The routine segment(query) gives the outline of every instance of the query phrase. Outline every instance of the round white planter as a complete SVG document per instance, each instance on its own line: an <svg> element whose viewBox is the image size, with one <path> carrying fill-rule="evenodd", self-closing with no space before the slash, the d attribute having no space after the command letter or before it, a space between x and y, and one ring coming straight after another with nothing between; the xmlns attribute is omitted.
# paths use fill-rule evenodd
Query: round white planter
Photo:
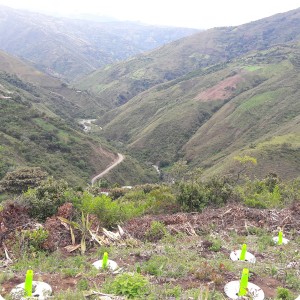
<svg viewBox="0 0 300 300"><path fill-rule="evenodd" d="M286 244L290 241L288 239L284 238L282 240L282 244ZM278 239L279 241L278 235L277 237L273 237L273 241L277 244L278 244Z"/></svg>
<svg viewBox="0 0 300 300"><path fill-rule="evenodd" d="M38 281L33 281L33 284L32 282L33 287L32 298L38 299L39 300L43 300L48 299L48 298L52 293L52 289L50 285L44 282ZM16 300L27 299L23 297L24 295L25 282L21 284L17 285L11 292L12 299Z"/></svg>
<svg viewBox="0 0 300 300"><path fill-rule="evenodd" d="M236 261L242 261L240 260L241 252L243 251L239 250L235 250L230 253L230 256L231 260ZM256 262L256 259L254 255L249 252L246 252L245 260L244 260L245 262L254 263Z"/></svg>
<svg viewBox="0 0 300 300"><path fill-rule="evenodd" d="M238 281L231 281L225 285L224 290L225 294L231 299L248 299L247 296L244 298L238 296L239 291L240 287L240 282ZM256 285L252 283L248 282L248 295L249 299L258 300L263 300L264 298L264 293L262 289Z"/></svg>
<svg viewBox="0 0 300 300"><path fill-rule="evenodd" d="M108 266L109 270L114 271L119 268L116 262L112 260L108 260ZM93 263L94 268L95 266L98 270L102 269L102 260L99 260Z"/></svg>

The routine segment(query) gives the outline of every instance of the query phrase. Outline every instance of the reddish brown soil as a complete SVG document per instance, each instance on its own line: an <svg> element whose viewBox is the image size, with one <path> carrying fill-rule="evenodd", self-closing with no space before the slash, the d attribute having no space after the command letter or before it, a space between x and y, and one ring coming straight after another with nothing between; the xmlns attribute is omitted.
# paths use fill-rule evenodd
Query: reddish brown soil
<svg viewBox="0 0 300 300"><path fill-rule="evenodd" d="M212 87L203 91L197 95L195 99L204 102L216 100L225 100L231 97L238 84L239 83L244 80L242 76L237 74L231 77L229 77L223 80Z"/></svg>
<svg viewBox="0 0 300 300"><path fill-rule="evenodd" d="M210 208L206 209L201 213L180 213L169 215L164 215L146 216L130 220L124 227L133 237L144 240L146 231L150 229L151 222L155 220L164 223L169 231L173 233L183 232L191 234L193 230L197 232L210 232L212 229L219 232L232 230L237 232L240 234L245 234L252 227L264 228L270 231L277 231L279 227L284 228L285 232L289 232L291 230L300 233L300 201L291 207L280 210L279 209L265 210L246 207L239 204L233 203L221 208L213 209Z"/></svg>

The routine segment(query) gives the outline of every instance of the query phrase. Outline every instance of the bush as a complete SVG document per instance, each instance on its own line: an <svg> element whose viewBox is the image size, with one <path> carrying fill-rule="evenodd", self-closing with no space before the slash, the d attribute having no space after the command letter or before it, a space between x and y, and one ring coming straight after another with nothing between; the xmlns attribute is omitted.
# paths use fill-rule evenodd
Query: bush
<svg viewBox="0 0 300 300"><path fill-rule="evenodd" d="M138 206L134 203L129 201L128 202L114 201L109 197L105 195L95 197L89 193L85 192L79 202L74 205L85 213L94 214L101 221L102 225L109 228L121 222L131 218L142 214L144 210L143 211L143 207Z"/></svg>
<svg viewBox="0 0 300 300"><path fill-rule="evenodd" d="M79 205L79 209L83 211L84 213L88 213L96 215L103 225L104 226L110 227L116 224L121 221L124 217L122 215L123 213L118 206L116 202L112 201L112 199L105 195L97 196L96 197L86 192L83 195L83 196Z"/></svg>
<svg viewBox="0 0 300 300"><path fill-rule="evenodd" d="M284 207L284 199L282 195L283 189L283 184L280 184L274 180L273 180L268 177L266 180L256 180L258 179L252 181L248 180L245 184L237 187L236 191L239 196L243 200L244 204L250 207L261 208L269 208Z"/></svg>
<svg viewBox="0 0 300 300"><path fill-rule="evenodd" d="M212 244L209 248L209 250L216 252L219 252L221 250L222 246L222 241L219 239L213 239L212 241L211 239Z"/></svg>
<svg viewBox="0 0 300 300"><path fill-rule="evenodd" d="M200 211L208 205L218 206L222 205L226 203L230 197L232 193L232 187L228 179L224 178L219 178L215 177L206 182L201 182L197 183L193 182L181 182L179 185L179 192L177 196L177 200L184 210L191 211Z"/></svg>
<svg viewBox="0 0 300 300"><path fill-rule="evenodd" d="M0 182L0 191L6 192L8 193L19 194L23 192L28 190L28 188L33 188L37 186L47 177L47 173L43 171L39 168L24 168L12 172L8 172Z"/></svg>
<svg viewBox="0 0 300 300"><path fill-rule="evenodd" d="M109 286L107 292L112 293L119 295L125 296L132 299L133 298L142 297L147 293L148 289L149 282L148 281L145 277L140 274L136 273L135 274L129 273L123 273L125 274L118 275L115 279Z"/></svg>
<svg viewBox="0 0 300 300"><path fill-rule="evenodd" d="M152 221L150 228L145 234L146 239L153 242L161 239L167 235L168 233L168 232L165 225L162 223L158 221Z"/></svg>
<svg viewBox="0 0 300 300"><path fill-rule="evenodd" d="M56 213L58 209L63 203L68 202L70 194L67 193L69 189L67 184L64 180L56 181L51 177L42 182L41 185L34 189L30 189L25 193L23 195L23 201L28 208L28 212L31 217L36 219L42 222L46 220L46 218L52 216Z"/></svg>
<svg viewBox="0 0 300 300"><path fill-rule="evenodd" d="M48 231L43 229L44 228L39 228L35 230L26 230L22 231L23 238L26 249L27 248L31 251L36 252L42 250L42 245L48 237Z"/></svg>
<svg viewBox="0 0 300 300"><path fill-rule="evenodd" d="M277 287L276 292L276 300L293 300L294 298L290 291L288 289L281 287Z"/></svg>

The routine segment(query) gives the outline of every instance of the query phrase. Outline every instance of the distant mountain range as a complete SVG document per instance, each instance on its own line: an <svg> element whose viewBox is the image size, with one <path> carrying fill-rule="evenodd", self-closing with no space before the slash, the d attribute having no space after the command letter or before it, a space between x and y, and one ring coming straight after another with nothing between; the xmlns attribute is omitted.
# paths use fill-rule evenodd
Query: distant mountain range
<svg viewBox="0 0 300 300"><path fill-rule="evenodd" d="M99 98L102 105L109 106L113 109L101 117L99 123L103 128L103 135L110 140L123 143L133 153L142 160L157 164L166 165L171 164L179 159L187 160L191 166L203 166L208 174L232 172L235 168L234 155L252 155L258 158L259 163L255 170L256 174L262 176L269 172L275 172L286 178L298 176L300 169L300 118L299 84L300 50L300 9L292 11L236 27L214 28L171 43L157 50L95 72L79 82L79 87L94 92Z"/></svg>
<svg viewBox="0 0 300 300"><path fill-rule="evenodd" d="M133 56L139 53L153 49L169 42L191 34L197 31L192 29L160 27L143 25L139 23L123 22L101 22L94 20L74 19L53 17L37 13L13 9L4 6L0 6L0 49L12 54L16 55L32 63L35 67L44 72L70 81L80 78L84 75L98 68Z"/></svg>
<svg viewBox="0 0 300 300"><path fill-rule="evenodd" d="M62 19L4 8L0 12L0 47L22 59L0 51L0 178L9 170L23 165L40 166L51 174L75 183L86 183L97 171L102 169L114 159L117 147L127 158L109 175L112 179L124 183L152 181L155 177L155 169L150 165L169 166L181 159L186 160L191 168L204 167L204 176L233 173L236 169L235 156L249 155L258 158L258 165L252 170L252 174L261 177L271 172L276 173L285 178L299 177L300 166L300 9L295 10L239 26L210 29L173 41L177 38L194 32L184 29L159 28L128 23L103 23L80 20ZM78 118L98 118L97 124L103 128L92 135L84 134L77 123ZM168 42L172 42L150 52L141 52ZM71 80L70 85L48 74ZM103 67L84 77L84 75L99 66ZM148 167L141 167L144 162ZM110 63L123 60L115 64Z"/></svg>
<svg viewBox="0 0 300 300"><path fill-rule="evenodd" d="M194 71L202 70L213 65L227 62L252 50L262 50L276 44L299 40L300 36L300 9L277 15L240 26L216 28L200 32L191 36L170 43L150 53L143 54L133 59L102 69L96 71L80 81L78 86L83 89L87 89L94 92L100 99L101 103L112 108L123 104L139 93L148 89L158 84L172 80Z"/></svg>

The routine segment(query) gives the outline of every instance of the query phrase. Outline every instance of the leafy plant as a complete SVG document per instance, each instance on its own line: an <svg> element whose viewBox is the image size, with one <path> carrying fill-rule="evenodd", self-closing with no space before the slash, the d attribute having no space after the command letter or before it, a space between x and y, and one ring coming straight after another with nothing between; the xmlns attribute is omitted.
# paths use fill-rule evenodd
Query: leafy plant
<svg viewBox="0 0 300 300"><path fill-rule="evenodd" d="M239 195L246 205L251 207L262 208L269 208L282 207L284 202L282 195L282 188L279 184L275 182L270 183L270 181L267 177L267 180L246 180L245 184L241 185L236 188L237 195Z"/></svg>
<svg viewBox="0 0 300 300"><path fill-rule="evenodd" d="M25 168L10 172L8 172L0 182L0 189L1 191L10 193L17 194L28 190L28 188L33 188L37 186L44 180L45 180L48 174L40 169L41 168L31 168L27 167L29 168Z"/></svg>
<svg viewBox="0 0 300 300"><path fill-rule="evenodd" d="M162 223L158 221L152 221L150 228L145 234L146 239L150 241L155 241L159 240L164 237L168 234L168 232L165 225Z"/></svg>
<svg viewBox="0 0 300 300"><path fill-rule="evenodd" d="M87 237L91 234L90 228L91 229L92 222L90 222L89 218L89 214L84 214L82 211L81 218L81 222L76 222L68 220L62 217L58 217L61 221L69 225L70 225L70 232L72 240L72 242L73 246L75 243L75 238L74 234L73 229L78 229L81 233L81 240L80 247L82 256L86 251L86 241Z"/></svg>
<svg viewBox="0 0 300 300"><path fill-rule="evenodd" d="M219 252L221 250L222 246L222 241L219 239L215 239L211 241L212 243L212 244L209 248L209 250L216 252Z"/></svg>
<svg viewBox="0 0 300 300"><path fill-rule="evenodd" d="M215 267L209 263L207 262L202 262L199 268L192 270L192 272L197 279L202 280L207 280L212 281L217 285L223 284L225 279L224 276L223 272L224 270L223 264L221 264L217 267Z"/></svg>
<svg viewBox="0 0 300 300"><path fill-rule="evenodd" d="M294 298L294 297L291 292L287 289L282 287L277 287L276 292L276 300L293 300Z"/></svg>
<svg viewBox="0 0 300 300"><path fill-rule="evenodd" d="M148 280L142 275L137 273L125 273L117 276L114 280L108 287L108 291L115 294L120 295L126 296L131 299L133 298L142 297L147 293L149 284Z"/></svg>
<svg viewBox="0 0 300 300"><path fill-rule="evenodd" d="M51 177L41 183L41 185L34 189L29 189L23 196L23 200L28 208L28 211L31 217L35 218L40 221L45 221L47 217L54 215L59 207L68 200L67 193L69 189L67 184L64 180L56 181Z"/></svg>
<svg viewBox="0 0 300 300"><path fill-rule="evenodd" d="M23 238L23 240L27 247L35 252L38 251L39 251L42 249L42 245L47 238L48 236L48 231L43 229L44 228L39 228L35 230L25 230L22 232Z"/></svg>
<svg viewBox="0 0 300 300"><path fill-rule="evenodd" d="M179 192L177 196L177 200L184 210L191 211L202 211L207 205L211 205L218 206L226 203L230 196L232 192L232 187L229 180L226 178L222 178L214 177L209 180L205 182L196 182L198 183L190 182L181 182L179 185Z"/></svg>
<svg viewBox="0 0 300 300"><path fill-rule="evenodd" d="M168 258L163 256L156 255L156 256L151 257L147 262L143 268L143 270L151 275L160 276L164 273L163 272L164 268L168 261Z"/></svg>
<svg viewBox="0 0 300 300"><path fill-rule="evenodd" d="M81 291L84 291L89 289L89 283L87 279L86 279L83 278L79 280L77 284L77 289Z"/></svg>

